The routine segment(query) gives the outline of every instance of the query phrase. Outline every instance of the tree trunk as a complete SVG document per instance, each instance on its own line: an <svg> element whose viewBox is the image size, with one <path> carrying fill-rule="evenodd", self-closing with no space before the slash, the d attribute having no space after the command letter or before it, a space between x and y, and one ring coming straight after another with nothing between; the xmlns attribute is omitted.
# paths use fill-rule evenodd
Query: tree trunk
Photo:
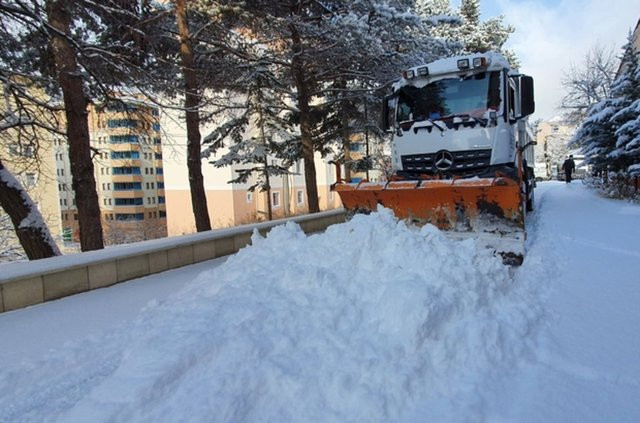
<svg viewBox="0 0 640 423"><path fill-rule="evenodd" d="M293 57L292 62L292 75L296 86L298 107L300 115L300 126L302 149L302 157L304 162L305 172L305 182L309 206L309 213L320 212L318 197L318 193L315 164L314 159L314 145L312 135L310 120L311 116L310 101L307 84L305 80L304 63L301 55L303 50L300 36L294 25L290 25L292 40Z"/></svg>
<svg viewBox="0 0 640 423"><path fill-rule="evenodd" d="M199 128L200 122L199 109L200 97L198 93L198 86L194 63L194 56L189 31L186 13L185 0L175 0L175 9L180 41L180 51L185 88L185 101L187 136L187 158L192 205L196 226L198 232L210 230L211 226L203 181L201 159L201 136Z"/></svg>
<svg viewBox="0 0 640 423"><path fill-rule="evenodd" d="M87 101L84 94L82 77L79 70L74 50L66 37L59 34L70 34L70 25L71 17L68 10L71 2L64 0L55 0L47 2L47 11L49 24L59 32L51 32L51 46L54 53L57 78L63 93L65 108L67 134L72 175L72 185L75 195L80 233L81 251L97 250L104 248L99 204L94 173L94 168L91 155L87 110Z"/></svg>
<svg viewBox="0 0 640 423"><path fill-rule="evenodd" d="M21 185L10 173L3 165L0 160L0 205L9 216L11 220L20 243L30 261L59 255L61 254L47 228L37 207L28 194Z"/></svg>

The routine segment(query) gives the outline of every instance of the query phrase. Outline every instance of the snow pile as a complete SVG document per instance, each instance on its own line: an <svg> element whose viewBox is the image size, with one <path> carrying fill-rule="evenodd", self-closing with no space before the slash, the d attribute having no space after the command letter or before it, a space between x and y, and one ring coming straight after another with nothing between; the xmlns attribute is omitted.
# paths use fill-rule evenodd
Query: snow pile
<svg viewBox="0 0 640 423"><path fill-rule="evenodd" d="M418 409L421 417L475 415L475 409L530 353L539 317L527 289L510 278L508 268L486 250L478 249L472 240L453 242L434 227L408 228L384 208L368 216L357 216L347 223L330 227L324 234L306 236L295 223L273 229L266 239L254 233L253 243L219 267L203 273L181 292L161 303L151 303L122 335L110 334L93 347L108 358L92 371L83 370L82 386L69 389L75 397L57 402L51 397L41 416L56 414L62 421L178 421L187 418L191 421L393 421L410 419ZM68 349L78 348L77 358L88 356L85 345L68 345Z"/></svg>

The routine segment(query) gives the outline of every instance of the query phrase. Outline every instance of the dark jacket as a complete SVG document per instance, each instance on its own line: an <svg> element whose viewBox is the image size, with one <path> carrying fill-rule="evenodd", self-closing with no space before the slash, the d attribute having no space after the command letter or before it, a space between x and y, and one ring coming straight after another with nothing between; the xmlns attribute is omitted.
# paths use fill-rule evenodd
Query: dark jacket
<svg viewBox="0 0 640 423"><path fill-rule="evenodd" d="M562 166L562 168L565 172L566 173L573 173L575 170L575 163L573 159L569 158L565 160Z"/></svg>

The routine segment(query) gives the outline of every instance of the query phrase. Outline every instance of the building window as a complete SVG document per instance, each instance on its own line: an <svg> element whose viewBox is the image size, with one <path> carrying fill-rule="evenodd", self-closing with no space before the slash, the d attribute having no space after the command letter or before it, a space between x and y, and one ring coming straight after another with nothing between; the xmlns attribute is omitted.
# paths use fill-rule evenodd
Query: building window
<svg viewBox="0 0 640 423"><path fill-rule="evenodd" d="M296 174L300 174L301 172L301 160L297 160L295 164L295 172Z"/></svg>
<svg viewBox="0 0 640 423"><path fill-rule="evenodd" d="M246 195L246 202L248 203L252 203L253 201L253 192L247 192Z"/></svg>
<svg viewBox="0 0 640 423"><path fill-rule="evenodd" d="M279 207L280 205L280 193L278 192L272 192L272 206L275 207Z"/></svg>
<svg viewBox="0 0 640 423"><path fill-rule="evenodd" d="M125 213L116 213L115 216L115 220L120 221L127 221L144 220L144 213L131 213L133 214Z"/></svg>
<svg viewBox="0 0 640 423"><path fill-rule="evenodd" d="M158 203L161 204L165 204L165 197L163 196L158 196Z"/></svg>
<svg viewBox="0 0 640 423"><path fill-rule="evenodd" d="M140 167L114 167L113 170L113 174L116 175L136 174L140 175Z"/></svg>
<svg viewBox="0 0 640 423"><path fill-rule="evenodd" d="M143 198L139 197L140 198L115 198L115 205L118 206L131 206L142 205L143 203Z"/></svg>
<svg viewBox="0 0 640 423"><path fill-rule="evenodd" d="M156 168L156 174L160 174L159 175L163 174L163 168Z"/></svg>
<svg viewBox="0 0 640 423"><path fill-rule="evenodd" d="M139 152L137 151L112 151L111 154L111 159L139 159Z"/></svg>
<svg viewBox="0 0 640 423"><path fill-rule="evenodd" d="M114 190L117 191L137 190L141 190L141 183L139 182L128 182L120 183L116 182L115 184L114 182Z"/></svg>
<svg viewBox="0 0 640 423"><path fill-rule="evenodd" d="M36 175L33 173L26 173L26 185L27 187L31 187L35 185L36 183Z"/></svg>
<svg viewBox="0 0 640 423"><path fill-rule="evenodd" d="M162 218L166 218L166 211L160 210L159 213L159 217Z"/></svg>
<svg viewBox="0 0 640 423"><path fill-rule="evenodd" d="M133 119L111 119L107 121L107 126L110 128L136 128L138 125L138 121Z"/></svg>
<svg viewBox="0 0 640 423"><path fill-rule="evenodd" d="M160 189L164 189L165 185L164 187L164 182L158 182L157 184L157 188ZM153 183L152 184L153 186Z"/></svg>
<svg viewBox="0 0 640 423"><path fill-rule="evenodd" d="M297 204L300 205L304 204L304 192L301 190L297 190L296 197L297 195Z"/></svg>
<svg viewBox="0 0 640 423"><path fill-rule="evenodd" d="M349 146L349 150L352 152L360 152L364 151L364 144L360 143L350 143Z"/></svg>

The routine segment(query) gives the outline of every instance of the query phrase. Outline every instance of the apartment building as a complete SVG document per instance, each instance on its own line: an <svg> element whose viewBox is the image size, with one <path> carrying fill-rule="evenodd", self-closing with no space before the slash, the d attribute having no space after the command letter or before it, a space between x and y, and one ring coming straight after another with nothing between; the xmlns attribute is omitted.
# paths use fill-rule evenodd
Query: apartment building
<svg viewBox="0 0 640 423"><path fill-rule="evenodd" d="M568 144L576 130L576 126L570 124L558 116L547 121L541 122L538 126L536 136L535 157L536 163L541 164L536 171L536 176L544 178L556 178L557 166L562 163L568 154L577 154L577 151L570 151Z"/></svg>
<svg viewBox="0 0 640 423"><path fill-rule="evenodd" d="M103 105L90 105L89 110L89 126L91 145L95 152L93 160L105 242L108 245L163 237L167 235L167 218L164 185L164 173L162 151L162 135L158 108L136 97L121 97L118 101ZM71 172L66 139L56 138L54 144L62 223L65 240L77 240L79 236L77 210L71 184Z"/></svg>
<svg viewBox="0 0 640 423"><path fill-rule="evenodd" d="M268 203L270 199L273 219L308 213L308 203L304 178L304 166L301 160L289 169L290 174L280 177L275 177L270 180L271 192L248 191L254 180L241 184L228 182L236 177L241 166L235 165L216 169L210 162L224 154L227 150L220 150L217 156L202 160L202 170L207 201L212 227L220 228L266 220L268 212ZM162 144L165 175L165 184L167 215L167 229L170 236L196 232L189 186L186 149L186 132L184 120L179 113L166 113L161 120L166 141ZM335 166L317 156L315 161L319 200L321 210L336 208L341 206L339 196L330 190L330 185L336 181ZM201 133L205 136L213 130L211 126L202 129ZM272 158L272 163L278 164L277 159Z"/></svg>

